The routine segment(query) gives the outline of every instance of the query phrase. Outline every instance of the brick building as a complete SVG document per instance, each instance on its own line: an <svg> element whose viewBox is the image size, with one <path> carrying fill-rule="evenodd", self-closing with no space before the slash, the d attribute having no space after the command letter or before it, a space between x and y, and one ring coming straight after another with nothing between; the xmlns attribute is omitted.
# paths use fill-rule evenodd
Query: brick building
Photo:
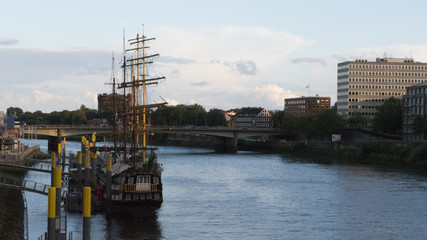
<svg viewBox="0 0 427 240"><path fill-rule="evenodd" d="M331 105L330 101L330 97L326 97L314 96L313 97L309 97L289 98L284 100L284 113L287 114L292 114L310 116L314 116L317 112L325 110L330 109Z"/></svg>

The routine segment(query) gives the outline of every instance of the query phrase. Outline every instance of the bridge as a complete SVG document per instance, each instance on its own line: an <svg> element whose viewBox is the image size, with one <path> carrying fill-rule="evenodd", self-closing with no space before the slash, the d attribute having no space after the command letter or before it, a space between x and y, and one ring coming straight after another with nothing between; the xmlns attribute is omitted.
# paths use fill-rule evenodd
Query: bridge
<svg viewBox="0 0 427 240"><path fill-rule="evenodd" d="M236 152L237 148L237 139L259 136L279 135L280 133L277 129L269 128L241 128L219 127L208 127L188 126L184 127L166 126L151 126L150 131L154 133L174 133L197 134L217 137L216 150L220 152ZM48 150L55 150L62 137L81 135L88 135L96 132L97 135L109 135L114 132L112 127L98 127L82 125L75 126L71 125L44 125L40 126L27 126L23 129L25 134L32 134L48 136Z"/></svg>

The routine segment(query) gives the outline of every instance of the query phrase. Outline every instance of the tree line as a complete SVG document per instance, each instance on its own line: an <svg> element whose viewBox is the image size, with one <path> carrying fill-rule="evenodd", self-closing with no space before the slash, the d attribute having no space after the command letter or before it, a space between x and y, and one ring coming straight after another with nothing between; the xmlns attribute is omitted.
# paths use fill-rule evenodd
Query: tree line
<svg viewBox="0 0 427 240"><path fill-rule="evenodd" d="M222 110L214 108L207 111L199 104L187 105L180 104L175 106L166 106L147 112L148 120L152 125L197 126L227 126L227 122L224 114ZM81 105L80 109L70 111L66 110L62 111L54 111L50 113L44 113L41 111L30 112L28 111L24 112L21 108L15 107L8 107L6 114L8 116L14 116L17 121L24 122L28 125L86 125L89 120L98 119L106 119L110 124L114 122L114 111L110 106L100 110L86 108L86 105Z"/></svg>
<svg viewBox="0 0 427 240"><path fill-rule="evenodd" d="M323 111L317 113L314 117L300 116L289 114L285 114L282 110L272 114L272 126L278 128L288 139L309 138L330 138L332 134L339 134L346 128L361 128L364 126L372 126L373 132L395 135L401 134L402 124L402 105L400 100L392 97L386 100L383 105L377 108L377 112L373 119L368 118L357 112L353 113L349 118L345 118L337 114L336 107ZM204 107L198 104L186 105L181 104L174 106L166 106L155 109L147 113L150 125L161 126L227 126L227 122L223 110L214 108L206 111ZM7 116L14 116L19 121L24 121L28 125L56 125L60 124L69 125L86 125L89 120L105 118L110 124L114 122L114 113L111 107L107 107L101 110L89 109L84 104L79 109L71 111L66 110L62 111L56 111L49 113L44 113L40 111L30 112L25 112L21 109L16 107L9 107L7 110ZM427 124L421 117L417 117L414 121L413 126L414 131L427 132ZM243 108L232 110L238 114Z"/></svg>
<svg viewBox="0 0 427 240"><path fill-rule="evenodd" d="M332 134L341 134L345 128L358 129L369 127L373 132L390 135L400 136L402 132L402 105L400 100L393 97L385 100L384 104L378 107L376 113L373 118L371 118L364 116L359 112L354 112L350 117L346 118L337 114L336 106L330 109L316 113L314 117L301 116L290 114L283 114L283 112L276 113L273 117L273 121L276 125L275 126L280 128L282 132L288 139L295 140L295 139L314 138L330 139ZM423 119L419 119L413 123L418 124L418 130L427 132L427 124Z"/></svg>

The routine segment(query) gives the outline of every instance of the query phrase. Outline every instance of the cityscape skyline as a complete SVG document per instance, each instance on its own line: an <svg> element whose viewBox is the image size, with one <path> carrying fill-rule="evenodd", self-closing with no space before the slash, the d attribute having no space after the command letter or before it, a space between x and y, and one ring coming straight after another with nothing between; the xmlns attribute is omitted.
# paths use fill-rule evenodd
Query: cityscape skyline
<svg viewBox="0 0 427 240"><path fill-rule="evenodd" d="M379 57L412 57L416 61L427 62L427 35L420 30L427 18L422 11L427 5L421 1L406 3L395 1L362 1L350 3L332 1L327 4L315 1L266 1L262 3L254 1L218 1L214 3L204 3L193 1L142 3L135 1L120 5L112 1L77 1L66 3L51 1L35 2L23 1L18 3L12 2L1 2L0 65L0 81L2 92L0 96L0 111L5 111L9 107L18 107L31 112L39 110L46 112L78 109L82 103L90 108L97 108L96 95L110 92L110 86L104 84L110 80L112 51L120 60L122 45L122 32L125 27L126 38L134 37L138 32L157 39L152 44L152 50L161 55L152 71L167 78L153 94L152 101L163 97L171 104L190 104L197 103L208 109L213 108L229 109L243 107L263 107L270 110L283 110L283 99L318 94L331 98L331 106L337 101L337 66L339 62L361 59L373 60ZM117 59L115 71L120 75L119 63Z"/></svg>

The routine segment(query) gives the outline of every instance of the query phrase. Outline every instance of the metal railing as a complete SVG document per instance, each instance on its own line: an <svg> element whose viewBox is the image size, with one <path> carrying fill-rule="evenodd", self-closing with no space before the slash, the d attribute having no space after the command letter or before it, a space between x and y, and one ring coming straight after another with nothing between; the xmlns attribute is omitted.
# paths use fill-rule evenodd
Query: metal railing
<svg viewBox="0 0 427 240"><path fill-rule="evenodd" d="M159 184L121 184L119 190L122 193L141 193L154 192L159 191Z"/></svg>

